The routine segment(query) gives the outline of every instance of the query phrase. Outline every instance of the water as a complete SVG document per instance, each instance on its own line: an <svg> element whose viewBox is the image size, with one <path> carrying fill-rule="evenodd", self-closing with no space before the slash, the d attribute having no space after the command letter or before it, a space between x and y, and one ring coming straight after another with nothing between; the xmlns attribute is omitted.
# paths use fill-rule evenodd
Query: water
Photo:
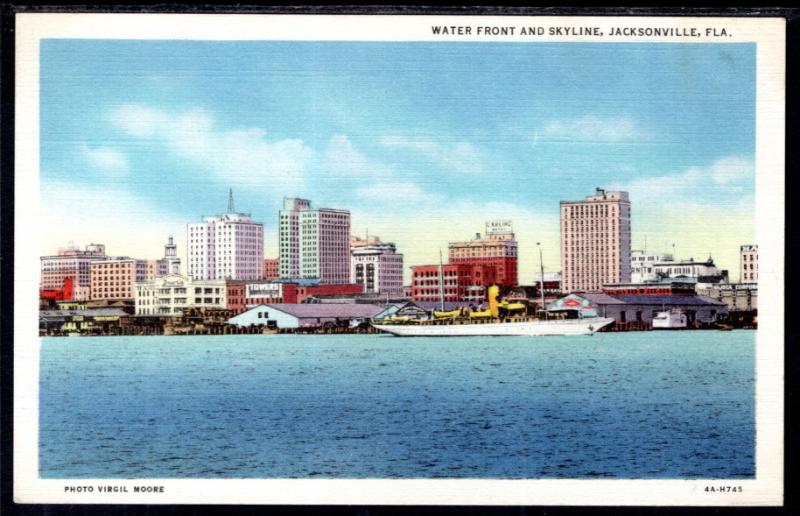
<svg viewBox="0 0 800 516"><path fill-rule="evenodd" d="M605 333L589 337L498 337L406 339L374 335L307 336L260 335L175 337L45 338L41 344L40 471L42 478L134 478L157 477L230 478L705 478L752 478L754 474L754 331Z"/></svg>

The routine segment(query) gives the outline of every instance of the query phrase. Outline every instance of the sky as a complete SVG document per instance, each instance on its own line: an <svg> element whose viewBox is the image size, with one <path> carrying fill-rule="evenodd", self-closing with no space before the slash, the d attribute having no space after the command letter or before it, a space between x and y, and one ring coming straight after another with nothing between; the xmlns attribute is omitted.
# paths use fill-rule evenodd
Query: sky
<svg viewBox="0 0 800 516"><path fill-rule="evenodd" d="M182 261L186 261L186 224L226 211L229 187L233 189L236 208L264 224L266 257L276 257L278 212L284 196L310 198L314 207L350 209L354 235L378 235L404 252L407 280L410 265L435 263L449 241L468 239L483 231L486 219L512 219L519 244L520 283L531 283L540 266L536 242L541 242L546 272L560 270L558 201L582 199L599 187L631 193L633 248L657 252L674 250L677 258L713 259L738 279L739 245L754 243L755 51L754 44L513 43L419 42L130 41L42 40L40 96L42 254L51 254L71 241L82 247L91 242L105 243L109 254L148 259L161 257L167 237L174 234Z"/></svg>

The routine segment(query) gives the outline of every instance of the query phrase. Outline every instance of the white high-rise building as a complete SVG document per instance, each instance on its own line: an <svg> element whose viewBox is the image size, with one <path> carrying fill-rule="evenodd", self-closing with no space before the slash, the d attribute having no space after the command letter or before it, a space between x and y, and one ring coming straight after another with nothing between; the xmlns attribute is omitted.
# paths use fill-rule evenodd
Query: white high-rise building
<svg viewBox="0 0 800 516"><path fill-rule="evenodd" d="M351 236L350 242L351 256L351 267L350 282L364 285L364 292L399 297L403 296L403 254L397 253L394 243L382 243L378 237L370 237L363 240Z"/></svg>
<svg viewBox="0 0 800 516"><path fill-rule="evenodd" d="M263 265L263 225L252 221L249 214L235 212L231 193L228 206L228 213L211 217L205 217L201 223L191 223L187 224L188 260L187 269L190 279L224 279L255 280L261 278Z"/></svg>
<svg viewBox="0 0 800 516"><path fill-rule="evenodd" d="M346 210L330 209L326 208L312 209L310 201L304 199L284 198L284 208L279 212L279 250L280 278L285 279L317 279L324 284L347 284L350 280L350 213Z"/></svg>
<svg viewBox="0 0 800 516"><path fill-rule="evenodd" d="M631 250L630 246L631 232L631 207L627 192L609 192L597 187L595 195L591 195L580 201L561 201L561 243L562 291L568 292L598 289L605 284L626 283L630 282Z"/></svg>

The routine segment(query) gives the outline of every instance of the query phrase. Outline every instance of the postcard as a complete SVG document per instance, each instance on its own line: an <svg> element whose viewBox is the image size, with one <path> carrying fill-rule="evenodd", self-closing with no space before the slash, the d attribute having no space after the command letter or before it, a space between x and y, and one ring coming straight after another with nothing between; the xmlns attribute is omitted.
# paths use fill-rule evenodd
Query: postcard
<svg viewBox="0 0 800 516"><path fill-rule="evenodd" d="M16 18L15 190L14 497L18 503L121 504L620 505L767 506L783 504L784 124L785 19L759 17L660 17L121 14L20 13Z"/></svg>

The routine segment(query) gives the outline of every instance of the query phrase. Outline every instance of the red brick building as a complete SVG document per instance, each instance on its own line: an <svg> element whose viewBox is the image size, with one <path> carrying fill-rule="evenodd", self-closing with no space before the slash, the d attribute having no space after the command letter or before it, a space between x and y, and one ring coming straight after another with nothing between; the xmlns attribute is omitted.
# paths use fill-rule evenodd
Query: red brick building
<svg viewBox="0 0 800 516"><path fill-rule="evenodd" d="M511 222L506 220L487 221L485 235L476 234L475 238L469 241L451 242L449 246L449 264L456 264L480 265L494 268L498 285L502 286L513 287L518 285L518 274L517 270L518 248Z"/></svg>
<svg viewBox="0 0 800 516"><path fill-rule="evenodd" d="M280 278L279 267L279 261L277 258L275 259L268 258L263 260L263 274L262 279L267 280L276 280Z"/></svg>
<svg viewBox="0 0 800 516"><path fill-rule="evenodd" d="M603 285L601 290L606 294L613 295L618 295L622 294L631 295L677 295L696 296L695 284L691 283L671 282L673 283L652 283L630 284L617 284Z"/></svg>
<svg viewBox="0 0 800 516"><path fill-rule="evenodd" d="M486 288L498 282L495 268L491 266L470 264L447 264L441 266L441 274L439 265L432 265L412 266L412 289L411 296L413 301L441 301L441 280L442 275L444 280L444 301L460 301L478 303L484 302L486 295Z"/></svg>
<svg viewBox="0 0 800 516"><path fill-rule="evenodd" d="M245 299L245 282L242 280L226 280L226 298L227 304L226 308L233 311L235 313L240 313L246 310Z"/></svg>
<svg viewBox="0 0 800 516"><path fill-rule="evenodd" d="M292 285L295 289L294 294L294 300L292 300L292 293L290 288L285 293L286 303L304 303L309 297L316 296L354 295L363 294L363 284L320 284L318 285L308 286Z"/></svg>
<svg viewBox="0 0 800 516"><path fill-rule="evenodd" d="M248 306L260 304L294 304L303 303L312 296L349 295L363 294L363 286L359 284L335 284L301 285L293 283L287 283L260 281L227 281L227 308L237 313L244 312Z"/></svg>
<svg viewBox="0 0 800 516"><path fill-rule="evenodd" d="M40 289L40 299L46 299L54 301L69 301L74 299L74 278L70 277L64 279L62 288L58 289Z"/></svg>
<svg viewBox="0 0 800 516"><path fill-rule="evenodd" d="M498 285L513 287L518 285L517 266L517 257L465 257L459 258L455 257L451 257L449 261L452 264L460 264L482 266L494 269Z"/></svg>

